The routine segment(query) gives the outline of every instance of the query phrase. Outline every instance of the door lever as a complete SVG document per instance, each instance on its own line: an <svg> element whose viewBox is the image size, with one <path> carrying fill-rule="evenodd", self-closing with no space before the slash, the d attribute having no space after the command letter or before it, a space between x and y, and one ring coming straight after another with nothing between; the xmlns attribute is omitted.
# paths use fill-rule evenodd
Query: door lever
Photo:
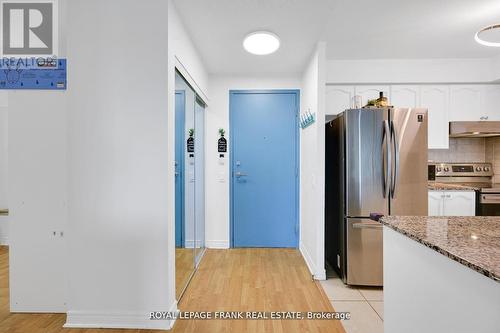
<svg viewBox="0 0 500 333"><path fill-rule="evenodd" d="M235 173L235 176L238 177L249 176L247 174L243 173L238 171L238 172Z"/></svg>

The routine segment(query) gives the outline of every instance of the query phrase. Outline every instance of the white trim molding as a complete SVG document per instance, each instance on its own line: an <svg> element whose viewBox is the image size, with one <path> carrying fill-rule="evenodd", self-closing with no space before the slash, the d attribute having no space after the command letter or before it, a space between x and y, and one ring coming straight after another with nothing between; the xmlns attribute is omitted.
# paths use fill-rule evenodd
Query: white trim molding
<svg viewBox="0 0 500 333"><path fill-rule="evenodd" d="M318 269L315 264L314 264L310 255L307 249L301 240L299 249L302 255L311 274L315 280L326 280L326 270L323 268Z"/></svg>
<svg viewBox="0 0 500 333"><path fill-rule="evenodd" d="M66 313L66 305L50 305L30 304L32 305L20 304L22 305L16 304L11 299L10 308L10 312L13 313L40 313L38 314L45 313Z"/></svg>
<svg viewBox="0 0 500 333"><path fill-rule="evenodd" d="M212 249L228 249L230 248L228 240L207 240L206 243L206 247Z"/></svg>
<svg viewBox="0 0 500 333"><path fill-rule="evenodd" d="M185 240L185 248L194 248L195 246L195 241L193 240ZM196 247L198 248L202 248L203 246L201 245L203 245L201 240L196 240Z"/></svg>
<svg viewBox="0 0 500 333"><path fill-rule="evenodd" d="M66 322L63 327L66 328L104 328L127 329L140 329L163 330L170 330L174 325L176 319L158 320L149 320L149 311L139 312L103 312L81 311L68 311ZM177 312L177 301L175 301L169 310L171 312Z"/></svg>

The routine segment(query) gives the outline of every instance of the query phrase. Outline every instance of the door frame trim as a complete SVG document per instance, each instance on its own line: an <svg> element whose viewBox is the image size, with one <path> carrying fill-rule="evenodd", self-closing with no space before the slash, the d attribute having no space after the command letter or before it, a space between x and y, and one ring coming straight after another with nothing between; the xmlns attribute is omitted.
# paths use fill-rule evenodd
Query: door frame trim
<svg viewBox="0 0 500 333"><path fill-rule="evenodd" d="M234 162L232 129L234 127L232 114L233 112L233 96L240 94L290 94L295 96L295 133L294 137L295 149L295 167L296 171L295 184L295 221L296 241L295 248L298 248L300 243L300 189L300 135L299 126L300 104L300 89L256 89L254 90L229 90L229 133L228 137L229 141L229 164L230 190L229 194L230 203L229 236L230 240L229 244L230 248L234 248L234 207L233 188L234 184L233 171L234 173L233 166Z"/></svg>

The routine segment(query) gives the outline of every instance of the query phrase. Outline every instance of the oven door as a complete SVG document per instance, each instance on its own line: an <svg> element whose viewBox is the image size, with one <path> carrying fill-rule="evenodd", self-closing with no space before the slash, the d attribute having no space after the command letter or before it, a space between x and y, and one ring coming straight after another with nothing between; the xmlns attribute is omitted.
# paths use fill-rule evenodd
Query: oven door
<svg viewBox="0 0 500 333"><path fill-rule="evenodd" d="M500 216L500 193L483 193L479 193L477 211L476 215L481 216Z"/></svg>

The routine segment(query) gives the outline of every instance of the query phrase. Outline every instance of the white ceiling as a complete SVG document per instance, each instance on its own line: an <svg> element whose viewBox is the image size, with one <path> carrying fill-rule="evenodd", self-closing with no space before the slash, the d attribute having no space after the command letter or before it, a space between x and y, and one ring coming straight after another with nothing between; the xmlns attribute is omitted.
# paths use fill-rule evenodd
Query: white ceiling
<svg viewBox="0 0 500 333"><path fill-rule="evenodd" d="M500 0L383 0L373 1L333 0L337 4L332 16L329 20L326 35L328 42L327 56L332 59L400 58L488 58L500 54L500 48L492 48L479 45L475 42L474 37L475 32L484 26L500 22Z"/></svg>
<svg viewBox="0 0 500 333"><path fill-rule="evenodd" d="M317 41L327 40L327 58L332 59L416 58L485 58L500 55L500 48L490 48L479 45L473 39L474 33L483 26L500 22L500 0L328 0L174 0L179 13L210 73L223 74L243 74L296 73L302 72ZM245 35L256 30L270 30L281 38L281 48L274 54L266 56L249 55L242 47L242 41Z"/></svg>

